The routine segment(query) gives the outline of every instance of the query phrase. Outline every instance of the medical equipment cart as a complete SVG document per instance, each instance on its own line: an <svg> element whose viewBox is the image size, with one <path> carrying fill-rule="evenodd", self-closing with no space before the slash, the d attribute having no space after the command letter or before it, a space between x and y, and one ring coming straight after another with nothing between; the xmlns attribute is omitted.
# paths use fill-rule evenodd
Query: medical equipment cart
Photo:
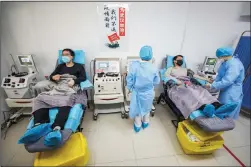
<svg viewBox="0 0 251 167"><path fill-rule="evenodd" d="M95 58L93 62L93 70L92 75L93 73L94 95L94 107L93 120L97 120L98 114L110 113L121 112L123 116L124 112L122 103L124 102L124 96L122 88L122 76L120 72L120 59L118 58Z"/></svg>

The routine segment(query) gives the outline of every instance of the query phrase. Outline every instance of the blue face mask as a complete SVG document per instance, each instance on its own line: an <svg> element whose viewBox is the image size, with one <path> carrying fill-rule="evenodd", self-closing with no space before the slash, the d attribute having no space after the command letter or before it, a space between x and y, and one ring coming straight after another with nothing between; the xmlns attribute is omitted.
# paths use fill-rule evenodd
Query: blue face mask
<svg viewBox="0 0 251 167"><path fill-rule="evenodd" d="M62 56L62 61L65 63L69 63L70 62L70 58L67 56Z"/></svg>

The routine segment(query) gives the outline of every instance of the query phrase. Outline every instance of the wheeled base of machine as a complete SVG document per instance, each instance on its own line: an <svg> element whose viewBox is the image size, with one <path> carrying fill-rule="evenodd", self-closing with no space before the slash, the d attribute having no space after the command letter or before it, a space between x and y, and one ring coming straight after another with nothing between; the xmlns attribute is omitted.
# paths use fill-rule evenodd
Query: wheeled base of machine
<svg viewBox="0 0 251 167"><path fill-rule="evenodd" d="M119 113L124 113L123 104L121 103L116 103L114 104L94 104L95 109L94 107L93 119L95 122L98 118L99 113L100 114L104 114Z"/></svg>

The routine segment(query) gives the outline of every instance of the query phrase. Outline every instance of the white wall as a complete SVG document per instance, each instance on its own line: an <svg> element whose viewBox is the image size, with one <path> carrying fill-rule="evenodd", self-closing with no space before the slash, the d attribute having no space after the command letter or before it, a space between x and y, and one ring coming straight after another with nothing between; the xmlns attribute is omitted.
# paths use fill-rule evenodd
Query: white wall
<svg viewBox="0 0 251 167"><path fill-rule="evenodd" d="M6 104L4 99L6 98L6 94L5 94L3 89L0 88L0 123L1 125L4 121L4 116L2 111L8 110L7 104ZM4 47L1 47L1 57L0 55L1 59L0 61L1 65L0 63L1 70L0 68L0 73L1 81L2 79L6 73L7 72L6 69L6 65L5 67L6 61L5 63L5 58L2 58L2 54L3 52L4 54L4 50L2 53L2 49ZM2 2L0 2L0 18L2 18L1 11L2 13ZM0 28L0 38L3 32L2 29L2 25ZM1 39L2 41L2 38Z"/></svg>
<svg viewBox="0 0 251 167"><path fill-rule="evenodd" d="M188 66L194 69L196 64L202 62L205 56L214 56L216 48L221 46L230 45L242 31L249 29L249 22L240 22L239 19L242 9L242 2L176 2L146 3L142 2L134 3L130 3L129 30L129 50L125 53L112 52L106 53L99 52L99 44L97 4L92 2L3 2L2 21L2 43L1 47L2 63L11 62L8 56L9 53L15 54L20 53L31 53L36 55L35 60L42 76L50 74L54 68L57 55L57 50L67 47L75 49L84 49L87 55L88 69L90 60L98 56L114 56L123 57L137 55L141 46L147 44L153 47L156 66L160 67L161 62L165 54L176 54L180 53L186 55ZM1 69L1 74L6 75L8 70ZM162 90L160 85L157 95Z"/></svg>
<svg viewBox="0 0 251 167"><path fill-rule="evenodd" d="M239 22L240 15L242 11L242 2L207 2L209 3L202 2L193 3L190 7L186 31L186 35L184 45L181 54L187 55L188 61L188 67L194 67L206 56L214 56L216 48L227 45L232 46L237 38L242 32L246 30L250 30L250 22Z"/></svg>

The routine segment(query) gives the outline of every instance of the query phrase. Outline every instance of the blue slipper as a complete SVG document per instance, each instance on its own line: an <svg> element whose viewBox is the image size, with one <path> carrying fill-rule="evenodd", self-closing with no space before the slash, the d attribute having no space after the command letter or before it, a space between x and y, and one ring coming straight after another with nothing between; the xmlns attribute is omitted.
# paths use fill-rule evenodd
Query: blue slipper
<svg viewBox="0 0 251 167"><path fill-rule="evenodd" d="M47 134L44 141L44 145L50 147L56 146L60 144L62 140L62 136L60 130L56 130L54 131L53 131Z"/></svg>
<svg viewBox="0 0 251 167"><path fill-rule="evenodd" d="M140 131L141 127L137 127L134 123L134 131L137 133Z"/></svg>
<svg viewBox="0 0 251 167"><path fill-rule="evenodd" d="M202 112L208 117L211 118L214 116L215 111L215 107L211 104L207 104L204 108Z"/></svg>
<svg viewBox="0 0 251 167"><path fill-rule="evenodd" d="M143 121L142 126L143 130L144 129L148 127L149 125L149 123L144 123Z"/></svg>
<svg viewBox="0 0 251 167"><path fill-rule="evenodd" d="M18 144L28 144L36 142L36 141L47 134L52 131L51 126L49 123L44 123L46 124L42 124L34 127L26 131L23 136L19 139Z"/></svg>
<svg viewBox="0 0 251 167"><path fill-rule="evenodd" d="M220 107L217 109L216 108L215 114L216 116L222 119L227 116L228 116L235 110L238 105L238 103L227 103L229 104L225 104Z"/></svg>

